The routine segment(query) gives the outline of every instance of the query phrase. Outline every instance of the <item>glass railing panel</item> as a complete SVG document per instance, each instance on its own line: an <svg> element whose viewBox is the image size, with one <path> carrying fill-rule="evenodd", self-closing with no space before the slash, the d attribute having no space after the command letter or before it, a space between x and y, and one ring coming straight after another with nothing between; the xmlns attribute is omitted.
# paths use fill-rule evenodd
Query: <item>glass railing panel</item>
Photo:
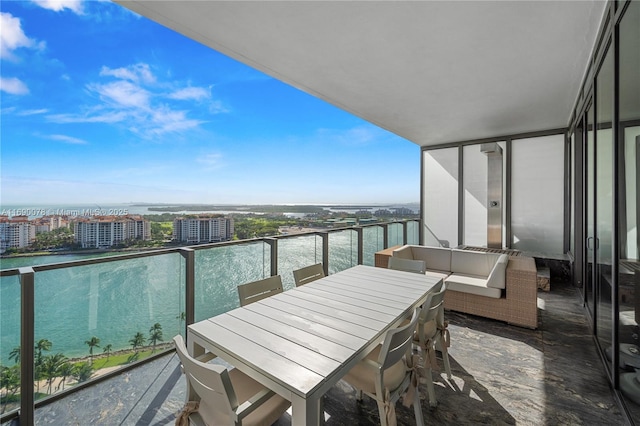
<svg viewBox="0 0 640 426"><path fill-rule="evenodd" d="M254 243L235 244L197 250L195 254L195 320L199 321L226 312L239 306L239 302L237 290L238 285L270 277L270 247L266 242L258 241Z"/></svg>
<svg viewBox="0 0 640 426"><path fill-rule="evenodd" d="M357 265L358 257L358 240L357 233L353 230L343 230L329 233L329 273L332 274L349 268Z"/></svg>
<svg viewBox="0 0 640 426"><path fill-rule="evenodd" d="M35 351L36 399L41 398L122 366L145 358L169 345L172 337L185 329L182 314L184 307L184 261L179 252L86 265L65 267L36 272L34 288L35 320Z"/></svg>
<svg viewBox="0 0 640 426"><path fill-rule="evenodd" d="M18 275L0 277L0 310L1 314L0 341L0 414L8 413L19 408L20 402L20 339L21 319L20 315L21 299L20 279Z"/></svg>
<svg viewBox="0 0 640 426"><path fill-rule="evenodd" d="M401 245L403 245L403 229L402 224L398 223L392 223L387 226L388 240L388 246L391 247Z"/></svg>
<svg viewBox="0 0 640 426"><path fill-rule="evenodd" d="M295 286L293 275L293 271L308 266L318 263L322 263L322 239L315 235L307 235L298 237L284 238L278 240L278 274L281 275L284 289L289 289Z"/></svg>
<svg viewBox="0 0 640 426"><path fill-rule="evenodd" d="M407 224L407 244L415 245L419 245L419 221L408 221Z"/></svg>
<svg viewBox="0 0 640 426"><path fill-rule="evenodd" d="M376 252L384 249L384 228L379 226L370 226L363 228L363 265L374 266L375 256Z"/></svg>

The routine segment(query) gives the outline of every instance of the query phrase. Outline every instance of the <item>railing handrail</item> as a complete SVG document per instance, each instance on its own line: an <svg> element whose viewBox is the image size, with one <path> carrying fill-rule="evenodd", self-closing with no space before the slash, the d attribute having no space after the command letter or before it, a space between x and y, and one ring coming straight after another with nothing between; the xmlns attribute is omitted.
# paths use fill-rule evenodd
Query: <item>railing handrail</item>
<svg viewBox="0 0 640 426"><path fill-rule="evenodd" d="M409 222L419 222L419 219L407 219L396 221L368 224L339 228L329 228L325 230L316 230L294 234L258 237L247 239L199 244L156 249L152 249L145 251L138 251L131 253L116 254L108 256L85 259L66 261L40 265L31 266L35 272L39 272L71 267L82 266L155 256L167 254L178 253L185 249L191 249L197 251L226 246L248 244L261 242L266 243L265 239L285 239L302 237L315 235L320 236L324 233L335 233L350 230L357 232L357 228L378 227L384 227L394 224L405 224ZM19 268L0 269L0 277L8 276L19 275ZM65 252L64 255L70 254L76 254L81 255L84 253ZM385 234L385 249L387 239ZM109 253L108 250L103 253Z"/></svg>
<svg viewBox="0 0 640 426"><path fill-rule="evenodd" d="M35 402L34 385L34 316L35 312L34 299L34 288L35 276L39 272L120 261L172 254L180 254L185 260L185 328L195 320L195 251L229 246L255 244L259 243L271 245L271 275L277 274L278 240L314 236L322 238L322 259L324 271L328 276L329 252L329 234L347 231L356 232L358 249L357 264L363 264L363 229L371 227L380 227L384 229L383 240L383 248L388 248L389 238L388 233L389 225L399 224L403 226L402 238L405 245L407 241L407 223L416 222L420 225L420 219L406 219L394 221L309 231L292 234L256 238L159 249L48 264L0 270L0 277L18 276L20 280L21 294L21 345L25 350L21 350L21 377L30 377L25 384L21 379L21 401L19 409L0 415L0 422L4 422L11 418L18 416L28 424L33 423L35 407L60 398L60 394L69 394L98 381L104 380L122 372L122 368L93 379L77 388L71 388ZM148 361L149 359L130 364L124 370Z"/></svg>

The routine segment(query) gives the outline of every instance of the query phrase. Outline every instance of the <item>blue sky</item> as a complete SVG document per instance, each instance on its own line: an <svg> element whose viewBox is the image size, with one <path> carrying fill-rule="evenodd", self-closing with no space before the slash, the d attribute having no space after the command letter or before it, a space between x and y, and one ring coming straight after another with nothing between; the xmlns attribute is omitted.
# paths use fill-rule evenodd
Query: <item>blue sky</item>
<svg viewBox="0 0 640 426"><path fill-rule="evenodd" d="M110 203L145 202L186 203L303 204L407 203L419 200L419 147L403 139L137 15L114 3L99 1L2 1L0 29L0 105L1 205L21 204Z"/></svg>

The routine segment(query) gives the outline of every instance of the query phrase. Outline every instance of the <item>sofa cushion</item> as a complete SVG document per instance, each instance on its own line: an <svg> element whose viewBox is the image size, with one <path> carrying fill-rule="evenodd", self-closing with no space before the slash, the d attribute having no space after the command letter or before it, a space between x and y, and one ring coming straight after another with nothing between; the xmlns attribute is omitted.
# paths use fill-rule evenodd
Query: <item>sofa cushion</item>
<svg viewBox="0 0 640 426"><path fill-rule="evenodd" d="M451 267L450 271L455 274L469 275L474 276L480 276L486 278L489 276L494 266L500 257L500 254L455 249L451 249ZM426 268L430 268L428 264Z"/></svg>
<svg viewBox="0 0 640 426"><path fill-rule="evenodd" d="M506 268L509 261L508 255L502 254L498 259L491 272L488 278L487 282L487 286L493 288L504 289L506 286Z"/></svg>
<svg viewBox="0 0 640 426"><path fill-rule="evenodd" d="M446 279L450 274L451 273L447 271L427 270L426 269L425 275L439 279Z"/></svg>
<svg viewBox="0 0 640 426"><path fill-rule="evenodd" d="M451 267L451 249L438 247L434 247L411 245L407 245L393 251L393 256L409 259L423 260L426 264L426 268L430 270L449 272Z"/></svg>
<svg viewBox="0 0 640 426"><path fill-rule="evenodd" d="M447 291L456 291L494 298L500 298L502 294L501 289L489 287L487 287L487 278L475 275L466 275L452 274L447 278L445 280Z"/></svg>

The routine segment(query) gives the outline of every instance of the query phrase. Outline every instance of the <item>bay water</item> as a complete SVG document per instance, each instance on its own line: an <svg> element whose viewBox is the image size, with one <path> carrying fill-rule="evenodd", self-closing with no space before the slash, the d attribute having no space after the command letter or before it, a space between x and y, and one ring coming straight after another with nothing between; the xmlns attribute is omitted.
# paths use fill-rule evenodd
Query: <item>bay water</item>
<svg viewBox="0 0 640 426"><path fill-rule="evenodd" d="M46 339L53 343L49 353L62 353L70 358L89 356L89 347L84 343L94 337L99 338L101 349L110 344L113 350L131 348L130 340L140 331L148 340L150 328L157 323L161 324L165 343L184 330L185 282L186 266L183 258L178 252L135 259L128 259L41 271L35 274L35 340ZM270 246L259 240L254 242L195 250L195 320L201 320L235 308L239 305L236 287L241 284L270 276ZM9 353L20 344L20 284L18 276L3 276L0 281L0 360L3 365L10 365ZM282 277L285 290L294 287L292 271L322 261L322 239L313 235L278 240L278 272ZM357 237L354 231L341 231L329 234L329 271L334 273L357 264ZM3 270L21 267L80 260L89 255L52 255L23 258L2 259L0 265ZM375 252L384 248L382 228L373 227L364 229L364 264L373 265ZM401 244L402 238L401 226L390 225L389 245ZM409 222L410 240L417 240L417 224ZM100 353L100 348L95 348L93 353Z"/></svg>

